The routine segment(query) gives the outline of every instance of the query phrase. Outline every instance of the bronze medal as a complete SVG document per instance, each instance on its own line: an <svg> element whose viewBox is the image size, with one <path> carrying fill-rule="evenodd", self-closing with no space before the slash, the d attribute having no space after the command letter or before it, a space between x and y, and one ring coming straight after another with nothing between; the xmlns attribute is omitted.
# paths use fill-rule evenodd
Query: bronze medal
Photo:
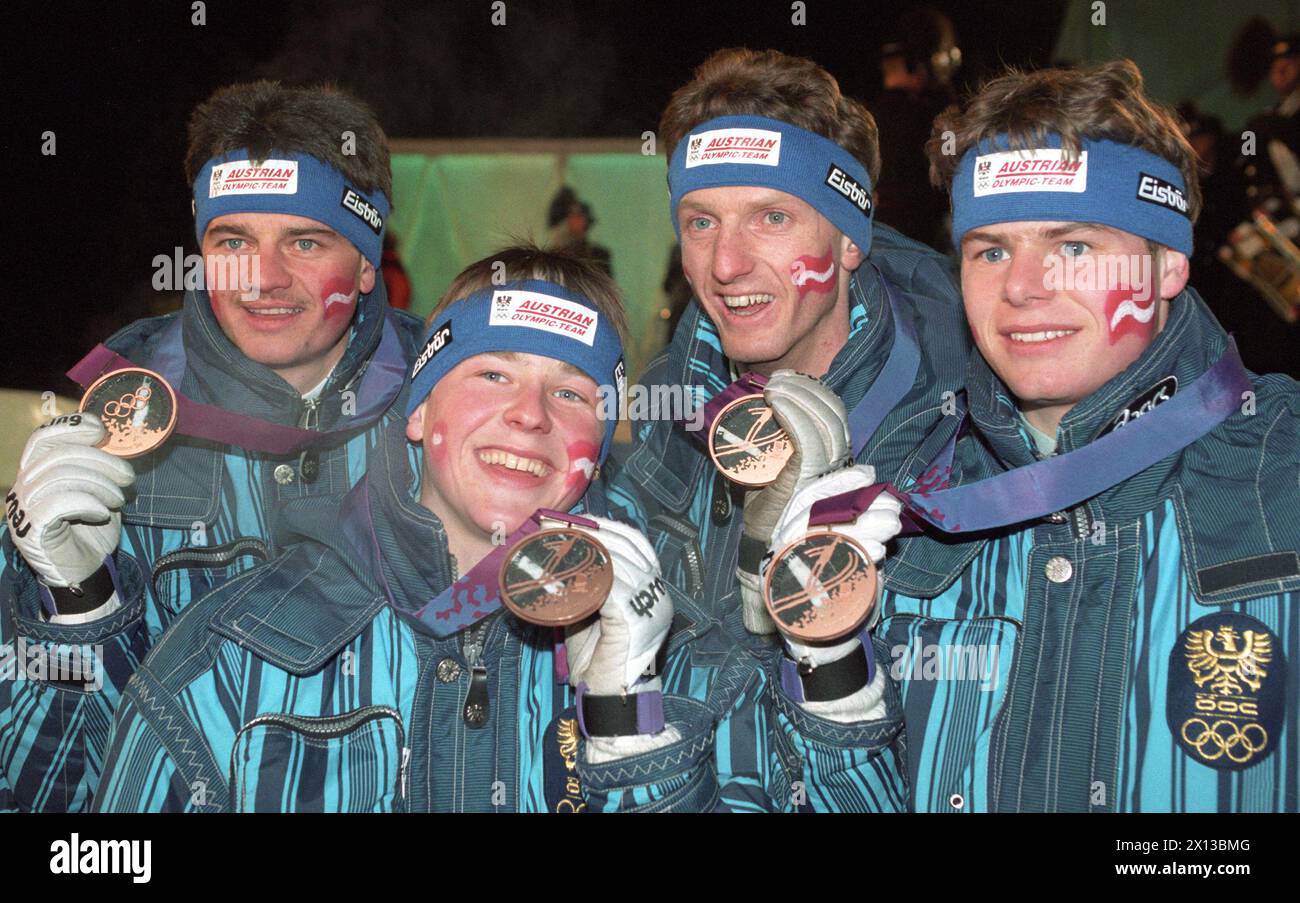
<svg viewBox="0 0 1300 903"><path fill-rule="evenodd" d="M731 481L748 488L761 488L773 482L793 453L793 444L760 393L737 398L721 409L710 428L709 453L717 468Z"/></svg>
<svg viewBox="0 0 1300 903"><path fill-rule="evenodd" d="M501 568L498 585L502 603L522 620L542 626L567 626L581 621L600 609L613 587L614 574L611 557L602 544L585 532L563 528L539 530L519 541L507 554Z"/></svg>
<svg viewBox="0 0 1300 903"><path fill-rule="evenodd" d="M163 444L173 431L177 417L177 402L175 393L163 377L152 371L141 368L127 368L111 372L95 381L84 394L79 411L96 414L102 420L107 436L99 446L114 455L124 458L133 458L148 453Z"/></svg>
<svg viewBox="0 0 1300 903"><path fill-rule="evenodd" d="M877 570L864 549L853 539L831 531L818 531L788 544L777 553L769 568L763 591L766 608L781 630L801 642L829 641L845 637L864 623L870 614L876 598Z"/></svg>

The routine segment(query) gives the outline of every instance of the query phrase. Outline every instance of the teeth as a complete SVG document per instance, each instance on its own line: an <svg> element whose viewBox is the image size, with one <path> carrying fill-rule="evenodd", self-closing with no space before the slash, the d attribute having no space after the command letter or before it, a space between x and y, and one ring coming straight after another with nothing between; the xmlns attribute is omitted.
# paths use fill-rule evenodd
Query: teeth
<svg viewBox="0 0 1300 903"><path fill-rule="evenodd" d="M491 449L478 452L480 460L488 464L504 466L511 469L530 473L540 478L546 476L550 470L548 466L539 460L518 456L501 450Z"/></svg>
<svg viewBox="0 0 1300 903"><path fill-rule="evenodd" d="M299 312L299 308L286 307L286 308L254 309L250 308L246 310L251 314L260 316L265 315L279 315Z"/></svg>
<svg viewBox="0 0 1300 903"><path fill-rule="evenodd" d="M722 296L725 305L730 309L741 309L756 305L769 303L774 300L774 295L768 294L750 294L738 296Z"/></svg>
<svg viewBox="0 0 1300 903"><path fill-rule="evenodd" d="M1013 341L1029 343L1041 342L1074 334L1078 330L1053 330L1032 333L1016 332L1009 333Z"/></svg>

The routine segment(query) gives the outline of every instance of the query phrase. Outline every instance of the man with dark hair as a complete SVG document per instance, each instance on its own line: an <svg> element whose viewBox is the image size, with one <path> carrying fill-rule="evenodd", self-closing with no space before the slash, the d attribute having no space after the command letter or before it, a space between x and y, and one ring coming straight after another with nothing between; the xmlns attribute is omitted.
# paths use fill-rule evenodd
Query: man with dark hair
<svg viewBox="0 0 1300 903"><path fill-rule="evenodd" d="M1194 224L1201 205L1196 157L1172 113L1146 97L1138 68L1127 60L1087 67L1004 73L983 86L960 113L939 118L930 145L931 166L952 194L954 245L960 248L963 301L976 349L968 367L964 416L940 425L935 469L951 488L899 494L925 534L900 541L887 563L876 640L889 648L904 730L908 808L921 811L1295 811L1300 808L1296 615L1300 601L1300 388L1286 376L1245 371L1232 340L1188 283ZM853 512L871 496L822 500L814 485L795 496L778 529L806 529L814 506ZM875 725L865 707L855 724Z"/></svg>
<svg viewBox="0 0 1300 903"><path fill-rule="evenodd" d="M180 313L139 321L117 333L69 372L83 386L125 365L146 368L176 389L178 413L175 432L162 446L129 460L104 451L106 409L60 417L32 434L7 503L0 641L27 650L22 679L0 681L0 809L86 809L95 790L113 710L142 657L191 600L274 554L285 542L282 514L289 505L334 506L362 474L379 431L402 414L403 379L422 329L419 319L389 309L377 271L392 187L386 136L366 105L334 89L300 89L260 82L221 88L191 116L186 167L207 286L188 292ZM72 652L85 667L71 679L55 666L32 668L30 662L67 663ZM153 401L131 396L141 410Z"/></svg>

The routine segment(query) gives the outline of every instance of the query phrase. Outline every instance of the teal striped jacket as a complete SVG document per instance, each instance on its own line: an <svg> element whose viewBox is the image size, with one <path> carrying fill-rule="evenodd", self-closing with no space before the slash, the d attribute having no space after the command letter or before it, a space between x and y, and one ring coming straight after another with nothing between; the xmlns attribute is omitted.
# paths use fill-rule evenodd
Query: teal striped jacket
<svg viewBox="0 0 1300 903"><path fill-rule="evenodd" d="M1300 388L1287 376L1255 376L1240 409L1199 441L1068 511L986 536L904 539L886 563L882 619L875 636L902 697L908 808L927 811L1296 811L1300 806ZM1228 339L1201 299L1190 288L1172 302L1169 323L1139 360L1072 409L1059 425L1059 453L1084 446L1163 383L1171 395L1205 371L1223 351ZM1035 461L1008 391L976 353L968 380L970 432L958 442L952 484L973 482Z"/></svg>
<svg viewBox="0 0 1300 903"><path fill-rule="evenodd" d="M150 648L190 603L237 574L278 555L287 540L281 508L293 500L317 499L334 506L361 476L380 431L404 410L405 375L421 337L420 319L388 307L381 280L374 291L361 299L349 346L316 403L308 404L280 377L243 356L221 332L205 292L189 292L180 313L140 321L115 334L106 344L135 363L166 373L178 369L184 374L177 388L192 399L284 425L346 431L357 410L357 387L370 367L384 375L383 384L400 395L379 419L362 423L309 460L299 456L276 457L175 435L160 450L132 461L137 476L133 495L124 509L120 546L114 557L124 605L109 616L77 626L45 622L35 577L3 530L0 582L0 654L9 676L0 675L0 810L77 811L89 808L102 768L112 717L124 688ZM70 665L58 676L50 665Z"/></svg>
<svg viewBox="0 0 1300 903"><path fill-rule="evenodd" d="M894 323L880 275L891 281L914 316L921 354L920 367L911 389L880 425L857 459L875 466L880 479L895 480L924 466L917 447L955 408L969 354L970 340L951 260L877 222L869 262L858 269L850 281L850 336L823 378L851 411L873 385L893 349ZM635 447L613 479L609 502L645 531L660 556L666 579L686 593L776 672L780 650L774 638L752 636L742 627L735 569L742 527L743 495L715 471L704 448L680 426L662 418L634 425ZM904 807L903 761L898 748L881 742L898 734L900 722L895 718L851 728L810 715L785 694L775 679L769 681L777 724L796 751L812 808L840 810ZM732 380L716 329L694 302L681 320L669 350L651 364L641 381L645 386L687 386L706 399L724 389Z"/></svg>
<svg viewBox="0 0 1300 903"><path fill-rule="evenodd" d="M555 634L498 611L455 636L439 639L410 614L453 579L443 525L417 502L419 467L399 426L384 437L386 452L371 459L368 515L382 556L378 573L352 555L332 514L311 500L291 504L285 515L298 525L298 543L290 552L229 582L184 612L131 680L116 718L96 809L103 811L170 810L201 811L627 811L791 810L815 804L803 781L798 751L773 724L768 685L756 659L686 598L674 592L675 621L661 664L666 716L683 738L667 747L602 765L588 765L573 722L571 690L556 677ZM486 718L472 726L466 715L474 663L486 671Z"/></svg>

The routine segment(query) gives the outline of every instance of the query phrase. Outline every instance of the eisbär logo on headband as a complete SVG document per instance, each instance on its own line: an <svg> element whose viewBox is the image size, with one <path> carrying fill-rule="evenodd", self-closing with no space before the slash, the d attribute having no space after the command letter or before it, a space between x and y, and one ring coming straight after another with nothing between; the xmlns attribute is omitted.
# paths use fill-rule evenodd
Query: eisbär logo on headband
<svg viewBox="0 0 1300 903"><path fill-rule="evenodd" d="M1190 219L1187 201L1181 189L1177 186L1161 178L1142 172L1139 176L1136 198L1160 206L1165 207Z"/></svg>
<svg viewBox="0 0 1300 903"><path fill-rule="evenodd" d="M746 128L728 128L703 132L689 136L685 168L724 163L779 166L781 134L775 131Z"/></svg>
<svg viewBox="0 0 1300 903"><path fill-rule="evenodd" d="M533 328L575 339L593 347L598 325L598 312L582 305L546 294L515 289L494 292L489 317L489 326L507 325Z"/></svg>
<svg viewBox="0 0 1300 903"><path fill-rule="evenodd" d="M451 322L447 321L431 335L415 361L412 371L412 378L419 374L426 364L430 362L437 353L452 342L452 335Z"/></svg>
<svg viewBox="0 0 1300 903"><path fill-rule="evenodd" d="M377 208L351 188L345 188L340 202L341 206L358 217L363 222L377 235L381 233L383 226L383 220Z"/></svg>
<svg viewBox="0 0 1300 903"><path fill-rule="evenodd" d="M248 160L220 164L212 168L208 197L213 198L238 194L297 194L297 188L299 164L294 160L266 160L257 165Z"/></svg>
<svg viewBox="0 0 1300 903"><path fill-rule="evenodd" d="M1087 186L1087 151L1082 151L1077 160L1069 161L1061 149L1041 149L1001 152L978 156L975 163L973 192L975 197L1024 192L1061 192L1084 193Z"/></svg>
<svg viewBox="0 0 1300 903"><path fill-rule="evenodd" d="M871 204L870 192L866 190L853 178L835 165L831 164L824 183L837 191L853 204L865 216L870 216Z"/></svg>

